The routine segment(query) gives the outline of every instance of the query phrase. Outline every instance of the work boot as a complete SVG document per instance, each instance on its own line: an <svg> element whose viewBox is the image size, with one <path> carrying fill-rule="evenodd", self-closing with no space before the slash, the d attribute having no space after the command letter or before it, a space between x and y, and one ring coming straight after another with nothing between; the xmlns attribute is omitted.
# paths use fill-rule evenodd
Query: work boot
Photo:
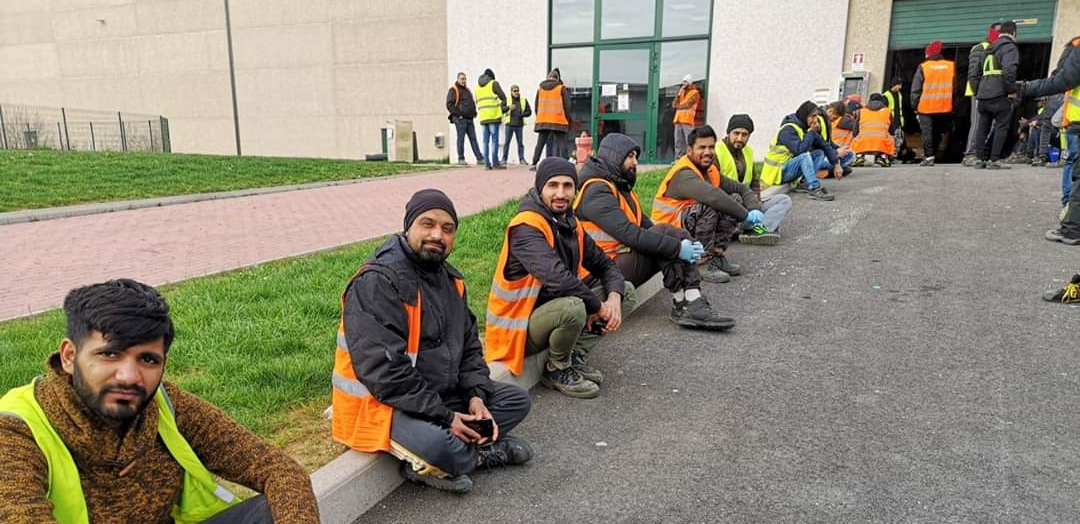
<svg viewBox="0 0 1080 524"><path fill-rule="evenodd" d="M1060 227L1046 232L1044 236L1047 240L1059 242L1068 245L1080 245L1080 238L1074 238L1066 237Z"/></svg>
<svg viewBox="0 0 1080 524"><path fill-rule="evenodd" d="M974 155L968 155L963 158L962 165L966 167L974 167L978 161L978 158Z"/></svg>
<svg viewBox="0 0 1080 524"><path fill-rule="evenodd" d="M776 245L780 240L780 235L774 232L770 232L763 224L757 224L750 230L739 235L739 242L743 244L756 245Z"/></svg>
<svg viewBox="0 0 1080 524"><path fill-rule="evenodd" d="M1036 158L1031 161L1030 165L1033 167L1041 167L1046 165L1047 163L1046 159L1040 158Z"/></svg>
<svg viewBox="0 0 1080 524"><path fill-rule="evenodd" d="M935 165L935 158L934 156L930 156L925 158L924 159L919 165L921 167L931 167Z"/></svg>
<svg viewBox="0 0 1080 524"><path fill-rule="evenodd" d="M986 169L995 170L1004 170L1011 169L1011 166L1003 163L999 160L992 160L985 165Z"/></svg>
<svg viewBox="0 0 1080 524"><path fill-rule="evenodd" d="M858 154L852 164L853 167L861 167L865 166L865 156L861 154Z"/></svg>
<svg viewBox="0 0 1080 524"><path fill-rule="evenodd" d="M460 159L457 161L457 165L462 166L466 166L468 165L465 159Z"/></svg>
<svg viewBox="0 0 1080 524"><path fill-rule="evenodd" d="M737 276L741 274L741 266L729 262L724 255L718 254L712 257L709 264L731 276Z"/></svg>
<svg viewBox="0 0 1080 524"><path fill-rule="evenodd" d="M697 266L702 279L707 282L714 283L726 283L730 281L731 277L729 274L708 262Z"/></svg>
<svg viewBox="0 0 1080 524"><path fill-rule="evenodd" d="M812 189L808 191L808 197L813 200L824 201L832 201L835 199L834 195L828 194L828 193L823 186L819 186Z"/></svg>
<svg viewBox="0 0 1080 524"><path fill-rule="evenodd" d="M550 363L542 375L541 384L545 387L556 390L565 395L572 397L585 399L594 398L600 394L600 388L596 383L583 377L572 365L564 369L550 369Z"/></svg>
<svg viewBox="0 0 1080 524"><path fill-rule="evenodd" d="M1009 164L1027 164L1031 162L1031 158L1024 154L1014 154L1004 161L1004 163Z"/></svg>
<svg viewBox="0 0 1080 524"><path fill-rule="evenodd" d="M533 456L531 445L523 439L513 436L500 436L496 442L477 447L478 458L477 467L490 468L511 465L521 465L527 463Z"/></svg>
<svg viewBox="0 0 1080 524"><path fill-rule="evenodd" d="M684 328L695 329L725 331L734 327L736 321L732 318L719 316L714 313L708 301L703 296L693 301L673 301L673 306L669 318L674 323Z"/></svg>
<svg viewBox="0 0 1080 524"><path fill-rule="evenodd" d="M977 160L973 166L973 168L978 169L986 169L988 164L988 162L980 159L981 160Z"/></svg>
<svg viewBox="0 0 1080 524"><path fill-rule="evenodd" d="M602 383L603 379L603 374L597 369L587 363L587 355L582 351L574 350L571 354L571 364L584 378L593 382L598 385Z"/></svg>
<svg viewBox="0 0 1080 524"><path fill-rule="evenodd" d="M462 475L455 477L438 478L432 475L422 475L415 471L409 463L402 461L401 466L401 476L412 482L443 491L462 494L470 492L473 487L473 483L470 477L466 475Z"/></svg>
<svg viewBox="0 0 1080 524"><path fill-rule="evenodd" d="M1043 295L1043 299L1050 302L1058 302L1064 304L1080 304L1080 274L1076 274L1069 283L1066 284L1062 289L1054 291L1048 291Z"/></svg>

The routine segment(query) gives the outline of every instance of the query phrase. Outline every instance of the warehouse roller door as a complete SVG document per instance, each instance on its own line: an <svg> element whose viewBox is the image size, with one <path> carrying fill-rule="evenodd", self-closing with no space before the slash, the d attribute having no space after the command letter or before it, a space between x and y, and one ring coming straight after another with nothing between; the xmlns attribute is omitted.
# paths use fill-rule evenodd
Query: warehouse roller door
<svg viewBox="0 0 1080 524"><path fill-rule="evenodd" d="M988 26L995 21L1013 20L1017 22L1020 42L1051 42L1057 0L894 0L889 45L890 50L921 48L933 40L940 40L945 44L973 43L984 40ZM1068 3L1077 0L1061 0Z"/></svg>

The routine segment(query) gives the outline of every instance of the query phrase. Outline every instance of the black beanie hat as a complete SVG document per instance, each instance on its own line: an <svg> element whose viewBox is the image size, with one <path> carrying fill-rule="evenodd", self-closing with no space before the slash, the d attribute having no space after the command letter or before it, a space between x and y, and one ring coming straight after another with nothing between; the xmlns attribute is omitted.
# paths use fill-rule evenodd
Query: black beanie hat
<svg viewBox="0 0 1080 524"><path fill-rule="evenodd" d="M551 178L558 176L568 176L572 178L576 188L578 181L576 167L572 163L565 159L558 157L547 157L538 164L535 179L534 186L539 194L542 189Z"/></svg>
<svg viewBox="0 0 1080 524"><path fill-rule="evenodd" d="M458 225L458 218L453 203L445 193L437 189L423 189L415 193L410 199L405 208L404 229L408 230L417 217L429 210L436 209L440 209L445 211L450 214L455 224Z"/></svg>
<svg viewBox="0 0 1080 524"><path fill-rule="evenodd" d="M740 128L746 129L750 133L754 133L754 124L750 116L746 114L734 114L729 120L726 131L729 134L733 129Z"/></svg>

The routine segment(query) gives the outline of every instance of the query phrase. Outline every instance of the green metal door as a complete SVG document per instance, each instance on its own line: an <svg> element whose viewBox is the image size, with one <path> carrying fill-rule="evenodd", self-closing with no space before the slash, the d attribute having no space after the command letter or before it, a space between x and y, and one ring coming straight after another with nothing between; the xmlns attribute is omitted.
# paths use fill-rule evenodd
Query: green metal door
<svg viewBox="0 0 1080 524"><path fill-rule="evenodd" d="M606 135L615 132L627 135L642 145L642 162L653 162L656 154L655 142L657 103L657 74L658 52L656 43L642 43L638 44L600 45L595 46L593 100L593 125L594 149Z"/></svg>
<svg viewBox="0 0 1080 524"><path fill-rule="evenodd" d="M992 22L1012 20L1018 24L1018 36L1021 42L1051 42L1057 0L895 0L893 5L889 50L920 48L935 40L940 40L945 44L977 43L985 39L987 28ZM1071 2L1076 0L1060 0L1064 2Z"/></svg>

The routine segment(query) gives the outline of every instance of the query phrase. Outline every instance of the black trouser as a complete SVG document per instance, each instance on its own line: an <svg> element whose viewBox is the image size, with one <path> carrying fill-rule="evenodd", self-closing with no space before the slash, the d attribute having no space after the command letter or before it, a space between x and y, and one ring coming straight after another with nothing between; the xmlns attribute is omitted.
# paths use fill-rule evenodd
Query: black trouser
<svg viewBox="0 0 1080 524"><path fill-rule="evenodd" d="M538 140L533 155L532 164L535 165L539 162L542 151L546 148L546 155L549 157L557 157L566 158L567 155L565 151L567 137L567 133L562 131L546 130L538 130Z"/></svg>
<svg viewBox="0 0 1080 524"><path fill-rule="evenodd" d="M273 524L273 520L270 508L265 496L260 494L228 509L202 522L201 524Z"/></svg>
<svg viewBox="0 0 1080 524"><path fill-rule="evenodd" d="M504 165L507 163L510 147L511 139L516 137L518 158L521 163L525 163L523 136L523 126L514 126L506 125L506 136L501 158Z"/></svg>
<svg viewBox="0 0 1080 524"><path fill-rule="evenodd" d="M977 154L980 160L1000 160L1004 146L1008 136L1010 121L1013 111L1013 104L1005 97L979 100L978 109L979 113L978 132L976 139L978 150ZM991 141L986 141L992 127L993 129L993 137Z"/></svg>
<svg viewBox="0 0 1080 524"><path fill-rule="evenodd" d="M465 159L464 142L467 135L474 155L478 162L482 161L483 157L477 142L475 127L472 119L468 119L461 117L455 117L454 120L457 138L457 142L456 140L458 160L463 162Z"/></svg>
<svg viewBox="0 0 1080 524"><path fill-rule="evenodd" d="M918 114L918 122L920 126L924 157L935 157L937 148L940 143L940 138L949 127L951 115L947 113L940 114Z"/></svg>
<svg viewBox="0 0 1080 524"><path fill-rule="evenodd" d="M1061 229L1064 236L1070 238L1080 238L1080 168L1080 164L1074 155L1070 155L1070 159L1066 161L1074 163L1071 170L1071 188L1068 203L1069 208L1064 220L1061 221ZM1067 133L1073 136L1075 141L1080 139L1074 136L1078 133L1070 129Z"/></svg>
<svg viewBox="0 0 1080 524"><path fill-rule="evenodd" d="M625 279L631 282L635 287L639 287L658 272L663 272L664 288L672 292L688 289L700 289L701 281L700 274L695 264L689 264L680 259L664 259L634 251L620 253L616 256L615 260ZM682 240L690 238L690 233L685 230L666 224L655 224L650 231Z"/></svg>
<svg viewBox="0 0 1080 524"><path fill-rule="evenodd" d="M1055 130L1050 118L1048 118L1041 121L1038 126L1039 134L1037 149L1034 157L1047 161L1048 159L1048 149Z"/></svg>

